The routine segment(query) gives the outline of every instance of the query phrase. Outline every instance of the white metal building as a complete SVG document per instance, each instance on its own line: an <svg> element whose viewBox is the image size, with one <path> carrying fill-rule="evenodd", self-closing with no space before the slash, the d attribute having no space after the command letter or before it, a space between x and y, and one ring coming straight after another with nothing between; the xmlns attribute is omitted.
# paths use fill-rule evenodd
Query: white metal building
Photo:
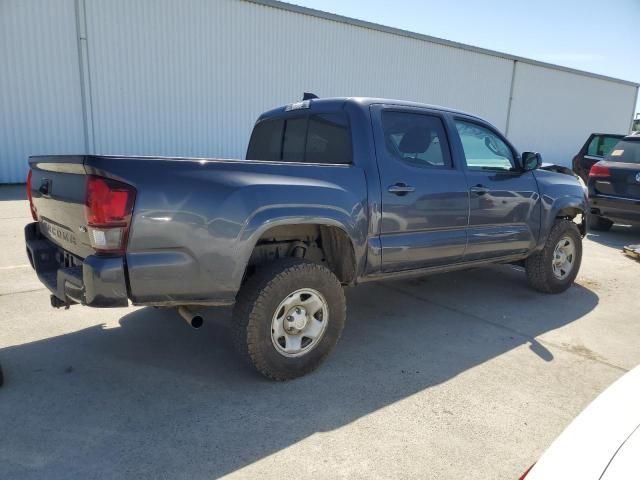
<svg viewBox="0 0 640 480"><path fill-rule="evenodd" d="M260 0L0 0L0 183L25 181L28 155L37 154L78 153L242 157L256 116L266 109L299 100L304 90L323 96L371 96L397 98L448 106L483 116L502 129L521 150L540 150L545 160L567 164L591 131L628 133L638 92L638 84L564 68L274 1Z"/></svg>

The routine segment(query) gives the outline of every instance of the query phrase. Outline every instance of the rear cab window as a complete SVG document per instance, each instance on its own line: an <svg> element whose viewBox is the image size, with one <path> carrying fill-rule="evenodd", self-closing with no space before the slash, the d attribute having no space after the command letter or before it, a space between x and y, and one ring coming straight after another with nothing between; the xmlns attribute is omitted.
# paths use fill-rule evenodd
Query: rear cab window
<svg viewBox="0 0 640 480"><path fill-rule="evenodd" d="M303 117L293 118L285 120L284 135L282 142L282 147L281 160L293 162L304 162L304 155L306 138L307 118Z"/></svg>
<svg viewBox="0 0 640 480"><path fill-rule="evenodd" d="M258 159L272 161L276 161L281 160L282 154L282 141L284 126L284 120L278 119L259 122L254 128L251 137L247 153L247 159Z"/></svg>
<svg viewBox="0 0 640 480"><path fill-rule="evenodd" d="M283 118L274 118L262 120L256 124L252 133L246 156L247 160L258 160L313 163L348 164L352 162L352 152L351 133L347 115L343 111L334 113L313 113Z"/></svg>

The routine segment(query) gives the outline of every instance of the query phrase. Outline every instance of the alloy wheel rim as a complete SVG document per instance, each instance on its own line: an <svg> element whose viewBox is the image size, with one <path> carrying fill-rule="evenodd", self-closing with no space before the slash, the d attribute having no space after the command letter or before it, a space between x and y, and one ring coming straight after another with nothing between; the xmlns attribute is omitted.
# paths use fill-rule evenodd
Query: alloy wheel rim
<svg viewBox="0 0 640 480"><path fill-rule="evenodd" d="M329 311L327 303L323 295L315 289L303 288L293 292L280 302L272 318L271 327L271 337L273 345L277 352L286 357L298 357L306 354L315 348L321 340L326 330L329 319Z"/></svg>
<svg viewBox="0 0 640 480"><path fill-rule="evenodd" d="M568 277L572 273L575 262L576 250L574 241L570 237L566 236L559 240L554 249L552 264L553 275L558 279L562 280Z"/></svg>

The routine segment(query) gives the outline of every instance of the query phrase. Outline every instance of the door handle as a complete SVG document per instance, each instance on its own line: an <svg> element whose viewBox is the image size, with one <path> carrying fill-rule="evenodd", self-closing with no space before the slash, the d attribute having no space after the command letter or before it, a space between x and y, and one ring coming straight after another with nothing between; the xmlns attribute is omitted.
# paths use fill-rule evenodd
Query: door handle
<svg viewBox="0 0 640 480"><path fill-rule="evenodd" d="M487 187L479 184L474 186L470 188L470 191L478 195L483 195L489 192L491 190Z"/></svg>
<svg viewBox="0 0 640 480"><path fill-rule="evenodd" d="M402 196L415 191L415 187L406 184L401 182L395 184L388 187L388 192L391 193L401 196Z"/></svg>

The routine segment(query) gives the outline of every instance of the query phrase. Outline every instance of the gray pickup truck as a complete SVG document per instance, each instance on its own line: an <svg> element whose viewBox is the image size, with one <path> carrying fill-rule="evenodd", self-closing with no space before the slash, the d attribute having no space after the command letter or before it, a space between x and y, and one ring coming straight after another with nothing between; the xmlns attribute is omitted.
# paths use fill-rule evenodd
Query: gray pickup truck
<svg viewBox="0 0 640 480"><path fill-rule="evenodd" d="M174 308L194 327L202 324L201 307L234 305L233 330L237 348L250 365L269 378L280 380L298 377L316 368L336 345L345 324L346 308L343 287L379 279L442 272L496 263L520 263L533 289L556 294L571 286L580 267L587 208L586 191L575 177L542 169L539 153L519 153L492 125L475 116L448 109L395 100L364 98L309 99L261 114L254 127L245 160L107 156L91 155L30 157L28 195L34 221L25 230L28 257L40 280L49 288L54 308L78 303L94 307L124 307L130 304Z"/></svg>

